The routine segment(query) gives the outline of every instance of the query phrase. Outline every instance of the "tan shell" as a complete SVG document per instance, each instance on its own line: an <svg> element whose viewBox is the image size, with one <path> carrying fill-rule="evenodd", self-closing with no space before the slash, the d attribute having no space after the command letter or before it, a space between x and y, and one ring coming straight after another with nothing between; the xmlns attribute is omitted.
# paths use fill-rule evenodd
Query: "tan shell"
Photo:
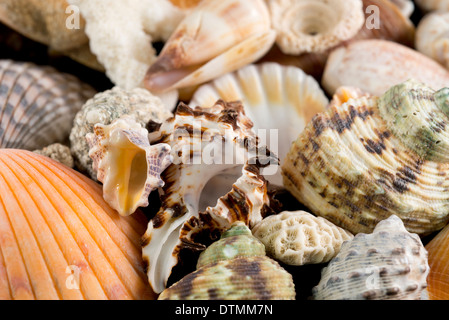
<svg viewBox="0 0 449 320"><path fill-rule="evenodd" d="M191 11L187 15L180 23L165 44L157 59L148 70L145 79L145 87L152 92L156 93L192 87L209 81L226 73L234 71L261 58L269 49L275 41L275 31L271 29L271 22L267 7L264 0L250 0L246 1L232 0L212 0L203 1Z"/></svg>
<svg viewBox="0 0 449 320"><path fill-rule="evenodd" d="M85 21L78 13L79 25L77 28L68 28L66 24L70 14L74 13L65 0L48 0L44 1L38 0L2 0L0 3L0 21L18 32L35 41L48 45L55 50L64 51L87 44L89 40L84 31Z"/></svg>
<svg viewBox="0 0 449 320"><path fill-rule="evenodd" d="M415 2L422 10L427 11L441 11L446 12L444 11L449 11L449 1L447 0L415 0Z"/></svg>
<svg viewBox="0 0 449 320"><path fill-rule="evenodd" d="M408 231L420 234L428 234L444 227L449 220L449 196L445 190L449 186L448 145L447 132L444 128L447 122L446 107L447 87L437 92L422 84L412 81L408 81L390 89L387 93L380 97L365 97L350 100L340 106L330 107L327 111L316 116L294 143L282 167L285 187L314 214L325 217L337 225L355 234L361 232L368 233L372 231L377 223L393 214L401 218Z"/></svg>
<svg viewBox="0 0 449 320"><path fill-rule="evenodd" d="M150 222L143 238L143 256L148 262L148 277L153 290L158 293L164 290L173 267L178 263L180 249L203 249L204 245L196 237L201 231L205 237L208 232L227 230L235 221L241 221L251 227L258 222L267 214L272 212L270 206L271 202L263 172L271 167L278 169L278 158L270 153L264 145L258 145L256 136L252 130L252 123L246 115L241 102L226 102L219 100L212 108L191 108L182 103L179 104L174 117L164 122L159 130L150 135L150 143L166 143L171 146L173 162L163 173L161 177L165 184L160 192L162 204L159 211ZM226 194L221 194L215 198L209 199L207 208L199 207L203 189L212 178L231 169L237 169L239 174Z"/></svg>
<svg viewBox="0 0 449 320"><path fill-rule="evenodd" d="M420 22L417 28L415 43L417 50L440 63L447 68L449 68L449 38L448 34L449 28L449 12L434 12L426 15Z"/></svg>
<svg viewBox="0 0 449 320"><path fill-rule="evenodd" d="M43 148L51 144L65 141L69 136L76 113L80 110L84 103L95 94L95 90L72 75L60 72L50 66L39 66L32 63L18 62L10 60L0 60L0 147L33 150Z"/></svg>
<svg viewBox="0 0 449 320"><path fill-rule="evenodd" d="M365 21L364 18L363 5L362 0L267 0L272 20L272 24L277 33L277 37L276 42L282 51L287 54L296 55L307 52L323 52L355 36L362 27Z"/></svg>
<svg viewBox="0 0 449 320"><path fill-rule="evenodd" d="M195 92L190 103L191 108L198 106L208 108L214 105L217 100L221 99L225 101L242 101L246 114L254 124L253 129L258 136L266 143L270 151L278 155L281 163L287 154L291 144L302 131L305 126L315 114L324 111L329 101L317 81L304 73L301 69L291 66L284 66L274 63L266 63L255 65L248 65L232 73L227 74L216 79L209 83L199 87ZM282 186L282 178L279 171L275 175L265 176L271 183Z"/></svg>
<svg viewBox="0 0 449 320"><path fill-rule="evenodd" d="M321 217L317 217L305 211L285 211L278 214L266 217L252 228L252 234L264 244L267 251L267 255L274 259L290 265L318 264L328 262L338 253L343 242L350 240L354 237L350 232L338 227L326 219Z"/></svg>
<svg viewBox="0 0 449 320"><path fill-rule="evenodd" d="M361 41L352 42L347 46L338 48L330 54L323 74L322 85L329 95L333 95L336 89L342 86L352 86L357 87L366 92L375 95L382 95L391 87L413 78L428 85L435 90L449 86L449 71L435 61L416 51L400 44L389 41L381 40L363 40Z"/></svg>
<svg viewBox="0 0 449 320"><path fill-rule="evenodd" d="M243 223L232 225L230 229L224 232L219 240L213 243L204 251L200 255L197 270L187 275L160 294L159 300L295 300L294 282L291 275L276 262L265 255L264 245L252 235L250 229Z"/></svg>
<svg viewBox="0 0 449 320"><path fill-rule="evenodd" d="M413 1L414 0L389 0L392 2L399 8L405 17L410 18L413 13L415 9L415 5Z"/></svg>
<svg viewBox="0 0 449 320"><path fill-rule="evenodd" d="M124 116L114 120L110 125L95 124L93 133L86 134L86 139L90 148L89 155L93 161L93 168L97 173L97 180L103 183L103 196L107 203L121 215L126 216L135 212L138 207L145 207L149 205L148 198L150 193L165 184L160 177L161 173L171 164L172 160L170 153L171 149L168 144L149 145L148 131L144 128L130 116Z"/></svg>
<svg viewBox="0 0 449 320"><path fill-rule="evenodd" d="M427 259L427 252L417 234L408 233L401 220L397 216L393 215L387 219L379 222L371 235L362 233L355 236L353 240L343 243L340 251L337 255L322 271L321 279L318 285L313 288L313 295L315 300L420 300L425 297L427 284L426 279L429 272L429 267Z"/></svg>

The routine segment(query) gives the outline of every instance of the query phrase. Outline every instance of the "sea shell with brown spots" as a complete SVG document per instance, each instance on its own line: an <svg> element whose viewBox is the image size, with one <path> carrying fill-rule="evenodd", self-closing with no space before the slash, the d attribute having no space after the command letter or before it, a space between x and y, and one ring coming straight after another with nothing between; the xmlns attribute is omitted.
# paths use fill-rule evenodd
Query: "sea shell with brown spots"
<svg viewBox="0 0 449 320"><path fill-rule="evenodd" d="M350 99L341 105L332 104L328 110L314 117L293 145L282 167L285 187L315 214L323 217L355 234L361 232L368 233L372 231L378 222L394 214L402 219L407 230L422 235L428 234L444 227L449 222L449 151L448 127L449 103L449 88L436 91L423 84L411 80L393 87L382 96L364 96L354 99Z"/></svg>

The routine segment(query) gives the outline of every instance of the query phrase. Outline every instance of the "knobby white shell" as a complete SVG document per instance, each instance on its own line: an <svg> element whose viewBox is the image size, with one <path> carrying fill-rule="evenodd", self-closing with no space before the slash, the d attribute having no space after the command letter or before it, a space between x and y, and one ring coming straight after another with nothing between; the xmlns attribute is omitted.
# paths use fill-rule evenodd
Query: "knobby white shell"
<svg viewBox="0 0 449 320"><path fill-rule="evenodd" d="M427 257L427 252L417 234L410 233L405 229L401 219L393 214L391 217L378 223L372 234L357 234L353 240L343 243L340 251L335 258L331 260L327 267L323 268L320 283L313 288L313 295L316 300L419 300L427 296L427 283L426 279L429 272L429 267Z"/></svg>
<svg viewBox="0 0 449 320"><path fill-rule="evenodd" d="M198 88L195 92L190 102L190 107L197 107L208 108L214 105L217 100L222 99L226 101L242 101L246 114L254 124L253 129L260 139L267 145L271 152L277 154L282 164L283 160L287 154L291 144L315 114L324 111L329 102L328 99L316 80L295 66L284 66L277 63L264 63L262 64L251 64L231 73L222 76ZM274 175L267 175L266 177L271 183L281 186L283 182L279 171Z"/></svg>
<svg viewBox="0 0 449 320"><path fill-rule="evenodd" d="M253 235L261 241L265 246L268 255L275 259L290 265L318 264L328 262L338 253L343 242L350 240L354 237L351 233L335 225L326 219L321 217L317 217L305 211L285 211L280 213L266 217L260 222L255 225L252 230Z"/></svg>
<svg viewBox="0 0 449 320"><path fill-rule="evenodd" d="M90 148L89 155L93 160L93 168L97 173L97 180L103 183L103 196L107 203L121 215L126 216L134 213L137 208L148 206L148 196L154 190L164 185L164 181L161 180L160 175L172 162L170 145L164 144L150 145L148 138L148 131L131 117L125 116L115 120L109 125L98 124L94 126L94 132L85 135Z"/></svg>

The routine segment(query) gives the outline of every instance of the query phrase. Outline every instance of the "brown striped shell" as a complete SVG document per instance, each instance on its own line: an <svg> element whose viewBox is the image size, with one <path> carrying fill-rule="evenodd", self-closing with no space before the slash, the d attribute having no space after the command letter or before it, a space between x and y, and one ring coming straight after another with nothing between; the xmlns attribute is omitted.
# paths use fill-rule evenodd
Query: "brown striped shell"
<svg viewBox="0 0 449 320"><path fill-rule="evenodd" d="M0 147L33 150L43 148L53 143L64 142L68 137L76 114L87 100L95 94L94 89L83 83L72 75L60 72L50 66L39 66L31 63L17 62L10 60L0 60Z"/></svg>
<svg viewBox="0 0 449 320"><path fill-rule="evenodd" d="M350 241L345 242L336 257L329 262L328 266L322 269L321 281L312 289L314 299L320 300L427 300L427 277L429 273L429 268L426 251L418 235L410 233L405 229L401 219L394 215L387 219L379 222L372 234L359 233Z"/></svg>
<svg viewBox="0 0 449 320"><path fill-rule="evenodd" d="M282 167L285 187L315 214L326 218L354 234L361 232L370 233L377 223L393 214L401 218L408 231L424 235L443 228L449 222L449 196L447 192L449 185L449 164L447 121L447 88L435 91L423 84L413 81L408 81L390 89L386 94L380 97L362 97L358 99L351 99L340 106L331 106L329 110L316 116L309 124L293 145Z"/></svg>
<svg viewBox="0 0 449 320"><path fill-rule="evenodd" d="M265 255L264 245L252 235L250 230L243 222L232 225L230 229L224 232L219 240L213 243L204 251L200 255L196 271L189 274L162 292L158 299L162 300L294 300L296 295L292 276L275 261Z"/></svg>
<svg viewBox="0 0 449 320"><path fill-rule="evenodd" d="M252 130L252 123L246 116L241 102L225 102L220 100L210 108L191 108L182 103L178 107L174 117L164 122L159 130L150 135L150 143L166 143L171 146L173 162L160 176L165 183L160 192L162 203L160 210L150 222L143 238L143 254L149 265L148 277L154 291L159 293L164 289L172 269L178 262L178 256L181 249L186 248L204 249L204 245L196 242L195 235L202 231L224 231L235 221L243 221L247 226L252 226L259 221L268 213L271 200L268 194L266 180L262 174L271 168L278 169L278 158L271 154L267 148L258 144L257 137ZM203 190L209 181L218 175L235 168L239 175L234 178L226 193L207 199L207 207L200 207L200 201Z"/></svg>
<svg viewBox="0 0 449 320"><path fill-rule="evenodd" d="M60 299L69 300L87 299L92 300L115 299L146 299L155 298L148 285L141 255L140 238L144 231L146 218L140 211L131 217L121 217L103 200L100 186L80 173L47 157L26 150L10 149L0 149L0 230L0 300L14 299L19 300L31 299L44 300Z"/></svg>

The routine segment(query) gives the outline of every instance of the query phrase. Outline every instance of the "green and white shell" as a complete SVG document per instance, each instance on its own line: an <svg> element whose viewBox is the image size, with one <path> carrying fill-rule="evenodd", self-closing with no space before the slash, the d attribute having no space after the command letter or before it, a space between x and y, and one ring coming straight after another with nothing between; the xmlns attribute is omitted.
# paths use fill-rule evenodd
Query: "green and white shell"
<svg viewBox="0 0 449 320"><path fill-rule="evenodd" d="M282 169L285 187L315 214L323 217L354 234L361 232L367 233L372 232L377 223L394 214L402 219L408 231L424 235L439 230L449 222L449 163L448 106L449 88L435 91L423 84L411 80L395 86L380 97L364 97L349 100L341 105L333 105L325 112L314 117L292 146Z"/></svg>
<svg viewBox="0 0 449 320"><path fill-rule="evenodd" d="M295 290L292 276L275 261L266 256L264 246L258 239L252 236L249 228L244 223L235 223L229 231L223 233L221 239L209 246L200 256L198 261L197 270L189 274L162 292L159 297L160 300L295 300Z"/></svg>

